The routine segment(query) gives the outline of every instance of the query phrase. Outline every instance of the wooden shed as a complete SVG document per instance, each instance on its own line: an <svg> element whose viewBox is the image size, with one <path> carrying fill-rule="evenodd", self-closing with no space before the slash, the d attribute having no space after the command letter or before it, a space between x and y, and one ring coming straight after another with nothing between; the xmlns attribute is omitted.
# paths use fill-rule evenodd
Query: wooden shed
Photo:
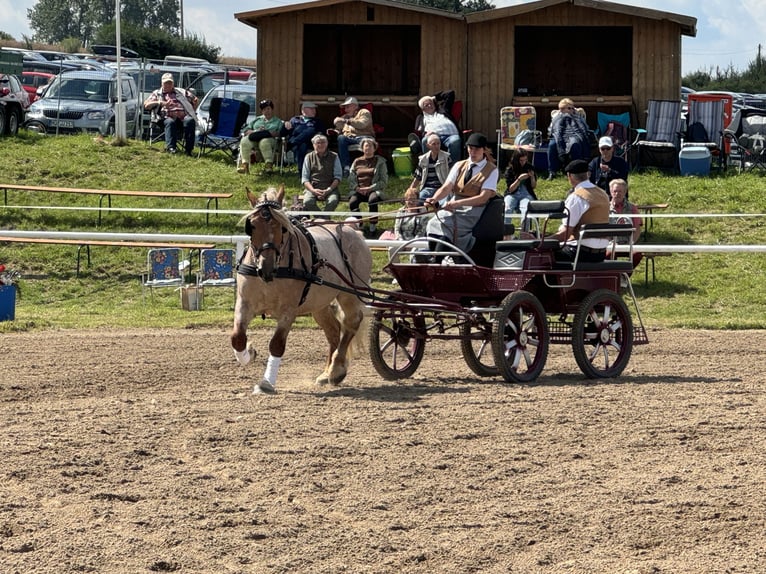
<svg viewBox="0 0 766 574"><path fill-rule="evenodd" d="M464 15L387 0L320 0L312 2L234 14L236 19L257 29L258 96L275 100L277 114L285 118L297 113L302 99L317 102L320 117L328 122L337 115L339 103L349 94L374 105L374 120L385 128L384 141L403 145L419 111L416 104L420 96L451 88L464 103L463 123L495 140L501 106L531 104L538 108L538 117L544 118L562 97L571 97L588 112L588 123L595 127L596 111L631 111L635 125L644 125L648 99L680 98L681 68L681 35L696 35L696 18L597 0L544 0Z"/></svg>

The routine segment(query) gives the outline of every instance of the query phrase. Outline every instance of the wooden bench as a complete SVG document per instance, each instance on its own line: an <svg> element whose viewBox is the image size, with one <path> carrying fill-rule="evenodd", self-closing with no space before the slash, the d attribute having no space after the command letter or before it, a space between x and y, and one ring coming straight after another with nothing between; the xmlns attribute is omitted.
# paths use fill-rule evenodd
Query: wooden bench
<svg viewBox="0 0 766 574"><path fill-rule="evenodd" d="M134 247L139 247L151 249L160 248L174 248L189 249L191 253L195 250L212 249L216 244L187 243L169 242L135 241L113 241L97 240L33 238L10 236L12 237L0 236L0 243L8 242L13 243L48 244L77 245L77 255L76 276L79 276L81 264L81 252L84 246L86 250L88 267L91 265L90 246Z"/></svg>
<svg viewBox="0 0 766 574"><path fill-rule="evenodd" d="M165 198L186 198L207 199L206 209L210 209L211 202L215 201L215 209L218 210L218 200L231 198L233 193L202 193L188 192L111 190L76 188L56 187L10 184L0 184L4 194L4 205L8 206L8 191L35 191L57 193L66 193L92 195L99 195L98 225L101 225L103 200L107 199L107 207L111 208L111 196L119 196ZM206 213L206 224L209 224L209 213Z"/></svg>

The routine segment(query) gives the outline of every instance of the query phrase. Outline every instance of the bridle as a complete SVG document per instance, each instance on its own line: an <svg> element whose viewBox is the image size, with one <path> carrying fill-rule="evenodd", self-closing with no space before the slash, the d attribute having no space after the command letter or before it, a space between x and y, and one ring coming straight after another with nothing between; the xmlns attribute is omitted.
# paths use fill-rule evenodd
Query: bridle
<svg viewBox="0 0 766 574"><path fill-rule="evenodd" d="M252 236L253 226L248 216L245 223L245 232L250 238L250 245L253 255L256 260L266 251L271 250L275 252L276 261L277 265L281 257L281 244L277 245L271 241L265 242L259 246L252 242ZM255 205L253 212L258 214L266 223L270 223L273 218L271 211L273 209L281 209L281 204L275 201L263 201ZM283 228L283 233L287 233L287 229Z"/></svg>

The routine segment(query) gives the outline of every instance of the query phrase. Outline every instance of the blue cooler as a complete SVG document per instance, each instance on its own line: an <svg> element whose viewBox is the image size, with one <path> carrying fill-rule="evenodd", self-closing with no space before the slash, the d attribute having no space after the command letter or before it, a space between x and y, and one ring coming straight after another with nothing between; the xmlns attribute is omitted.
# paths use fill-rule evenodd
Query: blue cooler
<svg viewBox="0 0 766 574"><path fill-rule="evenodd" d="M709 176L711 165L711 154L708 148L701 146L691 146L682 148L679 154L679 167L681 176Z"/></svg>
<svg viewBox="0 0 766 574"><path fill-rule="evenodd" d="M0 321L13 321L15 317L16 289L16 285L0 285Z"/></svg>

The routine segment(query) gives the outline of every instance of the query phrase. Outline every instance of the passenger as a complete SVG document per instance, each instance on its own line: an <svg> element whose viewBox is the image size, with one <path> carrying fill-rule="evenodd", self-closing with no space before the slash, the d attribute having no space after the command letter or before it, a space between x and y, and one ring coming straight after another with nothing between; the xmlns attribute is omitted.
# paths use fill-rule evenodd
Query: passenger
<svg viewBox="0 0 766 574"><path fill-rule="evenodd" d="M185 155L191 156L194 145L196 122L196 116L195 109L199 100L192 92L175 87L172 73L164 73L161 78L161 88L154 90L144 102L144 109L154 111L164 129L166 152L173 154L177 153L177 145L179 132L183 134Z"/></svg>
<svg viewBox="0 0 766 574"><path fill-rule="evenodd" d="M589 166L590 175L589 180L596 185L606 190L610 190L610 185L613 180L619 179L627 181L628 175L628 165L626 161L615 154L614 143L610 137L606 136L599 139L599 149L600 155L592 159Z"/></svg>
<svg viewBox="0 0 766 574"><path fill-rule="evenodd" d="M486 135L476 132L469 136L466 146L469 158L454 164L445 182L432 197L425 200L425 204L435 210L441 199L448 198L443 206L429 222L427 228L427 235L447 241L455 245L464 252L470 251L476 241L472 232L483 212L486 204L496 193L498 171L487 145Z"/></svg>
<svg viewBox="0 0 766 574"><path fill-rule="evenodd" d="M343 176L347 177L350 170L351 161L349 149L350 145L361 143L361 138L365 136L375 138L372 116L369 110L360 107L356 98L349 97L342 103L343 115L336 117L333 122L335 128L340 134L338 138L338 152L343 170Z"/></svg>
<svg viewBox="0 0 766 574"><path fill-rule="evenodd" d="M583 117L578 112L573 101L567 97L558 102L558 111L554 113L549 129L550 139L548 149L549 180L553 179L563 163L569 162L580 159L585 160L590 160L589 129Z"/></svg>
<svg viewBox="0 0 766 574"><path fill-rule="evenodd" d="M336 211L340 199L338 189L342 175L341 165L337 153L328 150L328 139L326 135L320 133L315 135L311 140L314 150L306 155L301 171L301 180L305 191L303 197L304 209L308 211L320 211L318 201L326 201L324 211Z"/></svg>
<svg viewBox="0 0 766 574"><path fill-rule="evenodd" d="M394 231L393 235L395 240L409 240L425 236L427 223L431 216L427 213L425 209L421 204L418 193L415 189L410 188L405 191L404 198L404 206L397 211L394 226ZM389 257L396 248L392 246L389 250Z"/></svg>
<svg viewBox="0 0 766 574"><path fill-rule="evenodd" d="M358 213L360 203L368 202L370 212L377 213L378 209L378 202L384 199L383 194L388 182L388 176L386 160L375 153L378 146L377 141L370 137L365 137L361 139L362 156L353 161L348 179L350 194L348 202L350 211ZM376 234L377 218L372 218L369 224L369 229L364 235L373 238Z"/></svg>
<svg viewBox="0 0 766 574"><path fill-rule="evenodd" d="M256 143L265 163L264 173L270 173L273 168L273 158L276 145L276 139L283 125L282 119L274 115L274 105L272 100L266 99L259 102L259 107L262 113L243 128L243 136L240 140L239 161L237 169L238 173L249 173L250 158Z"/></svg>
<svg viewBox="0 0 766 574"><path fill-rule="evenodd" d="M622 179L613 179L610 183L610 193L611 197L610 208L610 222L615 223L632 223L634 229L632 239L633 244L638 242L641 234L642 218L635 216L639 214L639 208L627 200L628 184L626 180ZM639 264L642 259L642 254L639 252L633 252L633 264L634 268ZM626 244L627 240L622 240L617 243Z"/></svg>
<svg viewBox="0 0 766 574"><path fill-rule="evenodd" d="M536 200L535 190L537 182L536 174L533 166L529 159L529 154L526 150L520 149L515 149L513 153L505 175L507 187L504 198L506 216L515 213L521 213L522 209L526 212L526 204L531 200Z"/></svg>
<svg viewBox="0 0 766 574"><path fill-rule="evenodd" d="M316 117L316 104L312 102L307 101L302 103L301 108L301 114L293 117L284 123L283 135L287 138L288 148L292 150L295 156L297 166L300 171L303 165L303 161L311 146L311 139L318 133L323 133L325 129L323 122Z"/></svg>
<svg viewBox="0 0 766 574"><path fill-rule="evenodd" d="M565 201L565 206L569 214L568 219L563 222L557 232L551 236L563 243L561 249L556 251L555 256L557 261L573 262L576 254L580 228L585 224L609 223L609 215L610 203L607 193L588 180L588 163L584 160L574 160L565 167L566 174L573 191L569 193ZM595 263L604 261L609 240L604 238L589 238L585 237L580 243L579 262Z"/></svg>
<svg viewBox="0 0 766 574"><path fill-rule="evenodd" d="M422 205L425 200L433 196L437 189L443 185L446 180L449 173L450 155L441 149L441 141L438 135L432 134L426 138L427 142L426 144L429 151L419 157L417 166L413 175L413 180L408 189L416 192Z"/></svg>

